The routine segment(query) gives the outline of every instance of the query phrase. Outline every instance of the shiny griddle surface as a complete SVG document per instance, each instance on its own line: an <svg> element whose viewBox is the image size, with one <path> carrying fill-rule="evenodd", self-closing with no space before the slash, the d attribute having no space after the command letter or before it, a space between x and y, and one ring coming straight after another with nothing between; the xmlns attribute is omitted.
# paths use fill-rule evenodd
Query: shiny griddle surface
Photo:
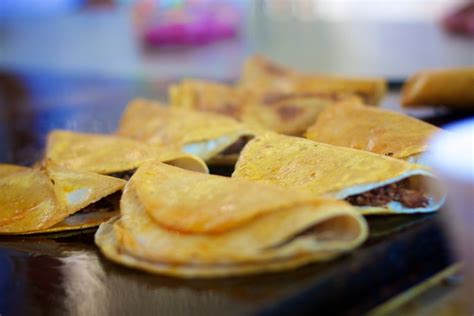
<svg viewBox="0 0 474 316"><path fill-rule="evenodd" d="M331 262L314 264L292 271L274 274L211 280L184 280L148 274L119 266L102 257L93 243L93 230L62 234L21 237L0 237L0 315L53 315L57 314L96 315L176 315L311 314L315 312L338 314L355 314L365 311L439 271L451 262L439 224L438 215L416 215L412 216L389 216L369 218L371 232L369 240L360 248ZM114 80L106 78L86 78L39 73L24 73L5 71L0 74L0 162L30 164L40 159L46 134L50 129L63 128L88 132L112 132L128 99L136 96L163 97L168 83L133 80ZM445 123L464 114L434 118L439 123ZM211 168L215 173L229 174L229 168Z"/></svg>
<svg viewBox="0 0 474 316"><path fill-rule="evenodd" d="M446 265L448 260L434 217L425 215L410 219L399 217L371 220L373 235L363 247L332 262L314 264L292 271L275 274L212 280L184 280L152 275L122 267L106 260L93 244L93 232L31 237L1 237L0 242L0 293L5 305L0 305L2 315L24 315L32 313L47 315L61 314L86 315L143 315L147 314L168 315L231 315L262 313L288 314L319 311L323 312L359 312L367 309L431 275Z"/></svg>

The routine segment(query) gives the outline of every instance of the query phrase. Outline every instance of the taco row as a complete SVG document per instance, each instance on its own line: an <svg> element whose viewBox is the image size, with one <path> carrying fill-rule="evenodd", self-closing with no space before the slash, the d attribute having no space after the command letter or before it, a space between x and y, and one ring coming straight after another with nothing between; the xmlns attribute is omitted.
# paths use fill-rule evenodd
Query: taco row
<svg viewBox="0 0 474 316"><path fill-rule="evenodd" d="M367 106L363 102L377 103L386 89L381 80L351 80L332 77L302 75L256 56L246 64L241 80L236 86L188 80L170 89L171 106L144 99L133 100L125 111L114 135L91 134L57 130L49 134L43 162L32 168L0 164L0 182L3 189L0 224L0 234L29 234L92 227L103 223L96 234L96 244L107 257L117 262L151 272L183 277L212 277L275 271L297 267L310 262L329 259L355 248L367 238L367 226L362 214L405 214L437 211L444 202L444 195L430 169L422 164L422 155L427 149L427 140L438 128L401 114ZM235 165L232 178L209 175L208 165Z"/></svg>

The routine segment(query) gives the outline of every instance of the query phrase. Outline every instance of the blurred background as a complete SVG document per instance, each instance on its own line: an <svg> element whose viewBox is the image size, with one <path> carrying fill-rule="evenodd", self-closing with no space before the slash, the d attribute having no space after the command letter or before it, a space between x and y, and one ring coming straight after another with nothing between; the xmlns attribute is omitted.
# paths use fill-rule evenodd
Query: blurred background
<svg viewBox="0 0 474 316"><path fill-rule="evenodd" d="M110 132L114 130L124 107L130 99L139 96L166 100L168 83L187 77L207 78L229 82L238 78L242 63L250 54L260 53L278 62L306 72L324 72L354 75L384 76L395 86L420 69L442 67L474 65L474 2L458 0L0 0L0 161L29 164L40 158L46 134L52 129L59 128L90 132ZM387 97L383 105L400 111L397 91ZM433 109L417 110L410 114L420 116L433 114ZM459 21L459 7L470 6L469 12Z"/></svg>
<svg viewBox="0 0 474 316"><path fill-rule="evenodd" d="M381 75L393 80L401 80L419 69L474 64L474 41L472 37L446 32L440 20L465 1L457 0L214 0L1 0L0 5L0 66L115 77L172 78L195 76L231 80L237 77L241 63L249 53L260 52L278 61L305 71L320 71L359 75Z"/></svg>

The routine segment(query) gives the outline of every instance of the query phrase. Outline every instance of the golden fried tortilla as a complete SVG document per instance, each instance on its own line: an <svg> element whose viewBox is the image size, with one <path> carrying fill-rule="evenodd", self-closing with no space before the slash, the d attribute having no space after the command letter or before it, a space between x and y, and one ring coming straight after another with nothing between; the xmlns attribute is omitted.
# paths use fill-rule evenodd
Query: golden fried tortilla
<svg viewBox="0 0 474 316"><path fill-rule="evenodd" d="M319 142L368 151L401 159L405 159L415 162L419 161L423 152L427 150L429 138L441 129L427 123L402 114L387 110L350 103L346 103L326 108L319 116L315 123L305 133L306 138Z"/></svg>
<svg viewBox="0 0 474 316"><path fill-rule="evenodd" d="M118 207L117 210L113 211L107 210L98 210L96 211L83 213L79 212L71 215L66 218L62 221L50 227L44 229L40 231L33 231L22 233L20 235L28 235L37 234L54 233L87 229L97 228L100 224L104 223L120 214Z"/></svg>
<svg viewBox="0 0 474 316"><path fill-rule="evenodd" d="M169 93L173 107L190 109L200 111L213 112L230 116L258 130L268 130L288 135L301 136L316 119L319 113L326 107L342 100L361 102L355 95L332 92L295 92L287 93L260 91L256 89L249 91L238 89L228 85L208 81L196 80L186 80L171 87Z"/></svg>
<svg viewBox="0 0 474 316"><path fill-rule="evenodd" d="M348 201L359 209L363 214L384 214L430 212L438 210L444 202L444 194L435 190L435 186L424 186L425 181L435 181L434 176L428 168L421 165L412 164L404 161L363 151L320 143L298 138L268 133L258 137L249 142L239 158L232 177L238 179L246 179L260 182L277 184L283 187L308 192L315 196L326 196Z"/></svg>
<svg viewBox="0 0 474 316"><path fill-rule="evenodd" d="M287 93L296 91L301 92L330 92L351 93L360 96L368 104L378 104L386 93L387 87L385 80L381 78L354 78L322 74L317 74L313 75L300 73L296 71L277 64L259 55L255 55L247 59L243 69L239 84L242 89L250 90L255 89Z"/></svg>
<svg viewBox="0 0 474 316"><path fill-rule="evenodd" d="M0 180L3 190L1 197L0 216L0 234L14 234L37 233L45 232L66 220L69 216L78 212L93 212L97 211L108 212L102 216L102 221L110 219L117 209L98 209L97 207L109 206L107 199L118 196L125 183L123 180L88 172L70 170L51 164L47 168L37 169L22 167L13 167L9 165L0 165ZM60 225L67 225L71 229L81 228L84 222L77 226L70 221ZM95 219L95 225L100 223Z"/></svg>
<svg viewBox="0 0 474 316"><path fill-rule="evenodd" d="M294 268L312 262L332 258L361 244L367 238L367 227L365 222L349 204L339 201L315 198L306 194L281 188L277 186L196 173L157 163L142 165L127 184L121 204L121 217L101 225L95 236L96 243L107 258L122 264L150 272L186 278L195 277L223 277L241 274L269 272Z"/></svg>
<svg viewBox="0 0 474 316"><path fill-rule="evenodd" d="M48 177L41 171L24 167L2 164L0 164L0 186L2 189L2 194L0 194L0 231L16 222L20 221L27 216L43 216L46 220L44 225L48 225L47 221L58 208L59 204L55 195L54 188ZM41 218L38 218L38 224L41 224Z"/></svg>
<svg viewBox="0 0 474 316"><path fill-rule="evenodd" d="M170 105L175 107L207 112L212 112L232 117L237 120L240 120L246 103L246 94L239 91L232 86L221 83L204 80L187 79L170 87L169 92Z"/></svg>
<svg viewBox="0 0 474 316"><path fill-rule="evenodd" d="M236 160L241 149L248 139L256 133L232 118L213 113L207 113L164 106L156 102L140 99L136 99L130 103L123 115L118 131L118 135L131 138L143 142L163 147L168 147L174 150L193 154L207 161L218 158L232 158L232 164Z"/></svg>
<svg viewBox="0 0 474 316"><path fill-rule="evenodd" d="M208 169L204 161L195 156L166 148L160 148L129 139L112 135L90 134L59 130L54 130L48 136L47 147L45 157L46 159L69 169L82 170L103 174L125 174L125 172L134 170L147 161L157 160L193 171L203 172L207 173Z"/></svg>
<svg viewBox="0 0 474 316"><path fill-rule="evenodd" d="M459 68L431 70L421 71L410 78L405 84L402 89L402 104L406 107L429 106L443 106L455 108L474 109L474 66L467 68Z"/></svg>
<svg viewBox="0 0 474 316"><path fill-rule="evenodd" d="M251 95L248 99L246 108L243 112L241 120L249 126L263 130L268 130L279 133L292 136L302 136L308 127L314 123L321 112L327 107L329 107L342 100L353 102L361 102L359 98L353 95L337 93L316 92L296 93L280 93L270 92Z"/></svg>

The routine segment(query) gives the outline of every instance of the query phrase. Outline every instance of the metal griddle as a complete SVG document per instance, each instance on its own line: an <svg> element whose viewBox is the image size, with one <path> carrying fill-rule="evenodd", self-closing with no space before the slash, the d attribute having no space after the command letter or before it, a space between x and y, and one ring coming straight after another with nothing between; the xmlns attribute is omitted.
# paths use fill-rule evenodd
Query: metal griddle
<svg viewBox="0 0 474 316"><path fill-rule="evenodd" d="M24 237L0 237L0 315L53 315L57 314L118 315L240 315L244 314L281 315L310 314L355 315L369 310L384 301L435 274L452 263L440 225L439 214L424 215L369 217L370 238L362 247L333 261L313 264L288 272L222 279L185 280L153 275L119 266L105 259L93 244L93 230ZM41 73L23 73L6 71L0 74L0 162L30 164L40 159L46 134L50 129L63 128L89 132L112 132L128 100L136 96L163 98L168 82L148 82L58 75ZM472 115L468 113L451 113L431 118L431 122L441 125L453 120ZM229 168L211 168L214 173L229 174Z"/></svg>

